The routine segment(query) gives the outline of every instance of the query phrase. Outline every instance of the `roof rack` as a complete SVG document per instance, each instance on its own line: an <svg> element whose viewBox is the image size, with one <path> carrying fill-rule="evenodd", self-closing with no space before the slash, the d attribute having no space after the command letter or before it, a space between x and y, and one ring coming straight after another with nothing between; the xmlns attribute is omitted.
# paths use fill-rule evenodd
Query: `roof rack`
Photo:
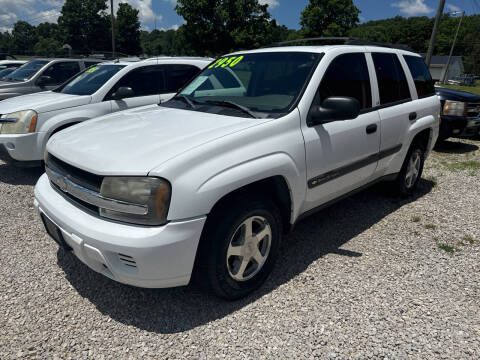
<svg viewBox="0 0 480 360"><path fill-rule="evenodd" d="M169 59L178 60L209 60L211 61L215 59L208 57L187 56L158 56L156 57L152 57L144 59L146 61L166 60L171 60Z"/></svg>
<svg viewBox="0 0 480 360"><path fill-rule="evenodd" d="M400 44L393 44L369 41L358 38L348 37L317 37L313 38L308 38L292 40L282 42L274 43L268 47L275 47L289 45L298 43L302 43L317 42L323 45L351 45L370 46L374 46L391 48L404 50L409 51L413 51L409 46Z"/></svg>

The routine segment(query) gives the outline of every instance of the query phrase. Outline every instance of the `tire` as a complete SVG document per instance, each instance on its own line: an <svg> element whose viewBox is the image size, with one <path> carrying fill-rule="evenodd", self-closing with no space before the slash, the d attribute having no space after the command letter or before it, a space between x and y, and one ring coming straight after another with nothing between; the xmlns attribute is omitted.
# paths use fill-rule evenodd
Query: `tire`
<svg viewBox="0 0 480 360"><path fill-rule="evenodd" d="M417 188L423 172L425 157L425 148L415 141L411 146L404 161L400 172L395 182L395 186L394 186L396 193L402 196L408 196L413 194Z"/></svg>
<svg viewBox="0 0 480 360"><path fill-rule="evenodd" d="M242 196L229 200L228 205L221 206L209 215L199 251L199 265L196 269L196 280L202 282L200 285L205 285L218 296L230 300L242 298L257 289L267 278L272 271L276 260L279 256L282 230L282 224L279 210L272 201L256 196ZM248 237L246 231L249 227L254 236ZM257 235L264 236L260 239Z"/></svg>

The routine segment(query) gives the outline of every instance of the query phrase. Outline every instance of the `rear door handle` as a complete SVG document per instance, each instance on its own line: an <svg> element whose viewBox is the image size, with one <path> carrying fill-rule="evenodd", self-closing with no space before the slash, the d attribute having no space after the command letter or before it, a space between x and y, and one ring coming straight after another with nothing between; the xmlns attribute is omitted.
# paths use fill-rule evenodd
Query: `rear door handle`
<svg viewBox="0 0 480 360"><path fill-rule="evenodd" d="M377 130L377 124L371 124L366 127L366 133L369 134L375 133Z"/></svg>
<svg viewBox="0 0 480 360"><path fill-rule="evenodd" d="M409 114L409 120L412 121L417 119L417 113L415 112L413 112Z"/></svg>

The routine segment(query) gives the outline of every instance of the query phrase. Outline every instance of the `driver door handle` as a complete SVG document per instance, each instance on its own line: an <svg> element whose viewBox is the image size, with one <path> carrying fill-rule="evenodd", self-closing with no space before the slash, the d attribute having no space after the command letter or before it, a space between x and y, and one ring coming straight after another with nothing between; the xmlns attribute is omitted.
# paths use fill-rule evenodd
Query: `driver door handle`
<svg viewBox="0 0 480 360"><path fill-rule="evenodd" d="M377 124L371 124L366 127L366 133L369 134L375 133L377 130Z"/></svg>

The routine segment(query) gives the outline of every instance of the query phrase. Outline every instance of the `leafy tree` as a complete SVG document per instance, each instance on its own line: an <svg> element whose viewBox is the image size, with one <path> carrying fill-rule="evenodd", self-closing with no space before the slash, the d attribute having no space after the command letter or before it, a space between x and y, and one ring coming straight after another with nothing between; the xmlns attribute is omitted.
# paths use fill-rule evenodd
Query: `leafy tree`
<svg viewBox="0 0 480 360"><path fill-rule="evenodd" d="M117 31L116 32L116 43L118 51L130 55L138 55L141 53L140 38L140 22L138 17L139 11L127 3L120 3L115 22Z"/></svg>
<svg viewBox="0 0 480 360"><path fill-rule="evenodd" d="M350 31L350 36L372 41L397 44L402 44L407 45L417 52L426 52L431 33L433 26L433 19L426 17L414 17L406 18L398 16L393 18L368 22L359 25Z"/></svg>
<svg viewBox="0 0 480 360"><path fill-rule="evenodd" d="M177 37L176 33L179 32L174 30L169 30L165 31L156 29L151 32L141 31L140 35L142 52L145 54L152 56L165 55L175 55L184 54L180 51L178 53L175 48L175 42Z"/></svg>
<svg viewBox="0 0 480 360"><path fill-rule="evenodd" d="M106 12L107 7L106 0L66 0L61 11L61 15L58 19L58 25L67 33L66 42L73 47L73 51L87 53L93 50L103 50L110 49L110 45L111 37L109 29L110 24L110 20Z"/></svg>
<svg viewBox="0 0 480 360"><path fill-rule="evenodd" d="M177 50L183 52L192 52L199 55L216 55L228 52L235 49L248 49L258 47L271 41L272 28L276 26L276 22L270 21L270 15L267 10L267 5L260 5L258 0L178 0L175 8L178 14L184 18L186 22L178 31L178 37L185 41L182 48L181 44L177 42Z"/></svg>
<svg viewBox="0 0 480 360"><path fill-rule="evenodd" d="M12 51L13 49L13 38L11 34L12 33L7 32L3 33L0 32L0 52L3 53L8 53Z"/></svg>
<svg viewBox="0 0 480 360"><path fill-rule="evenodd" d="M62 52L62 45L56 40L52 38L46 38L40 37L38 42L36 43L34 47L34 51L35 55L43 57L54 57Z"/></svg>
<svg viewBox="0 0 480 360"><path fill-rule="evenodd" d="M33 52L33 47L37 41L37 33L35 27L24 21L17 21L14 25L14 27L12 32L14 52L18 54L29 54Z"/></svg>
<svg viewBox="0 0 480 360"><path fill-rule="evenodd" d="M310 2L302 12L300 22L304 34L309 37L318 36L343 36L359 22L359 18L360 10L354 4L352 0L310 0Z"/></svg>
<svg viewBox="0 0 480 360"><path fill-rule="evenodd" d="M53 39L59 42L63 45L64 44L66 39L66 35L64 31L60 28L58 24L45 22L44 23L40 23L37 27L37 33L39 38L41 37L46 39L49 38Z"/></svg>

